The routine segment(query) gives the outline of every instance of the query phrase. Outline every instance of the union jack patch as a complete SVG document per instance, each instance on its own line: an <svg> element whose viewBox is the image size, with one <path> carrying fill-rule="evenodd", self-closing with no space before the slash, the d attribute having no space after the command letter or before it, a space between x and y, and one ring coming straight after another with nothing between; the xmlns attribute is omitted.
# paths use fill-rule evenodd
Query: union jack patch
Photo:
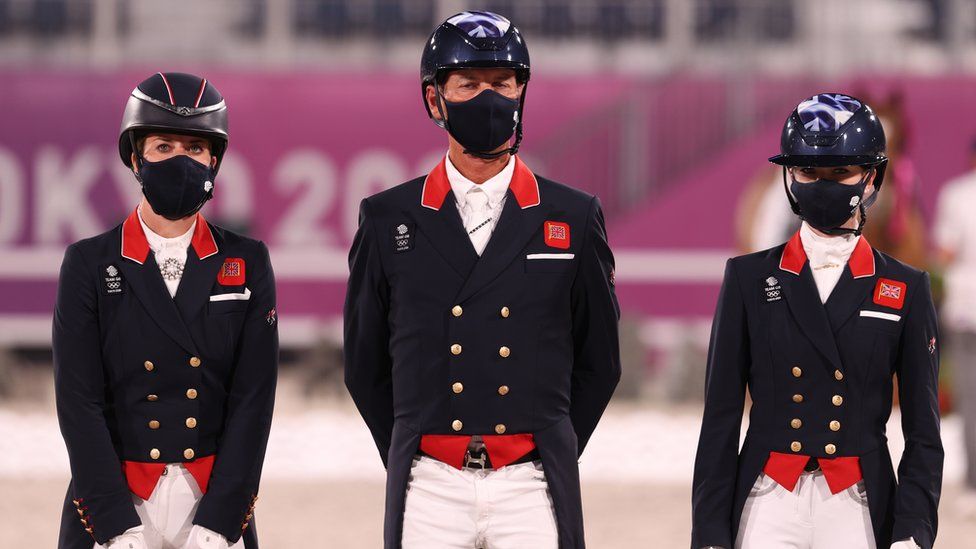
<svg viewBox="0 0 976 549"><path fill-rule="evenodd" d="M552 221L545 221L544 228L544 238L546 246L562 249L568 249L570 246L570 227L567 223Z"/></svg>
<svg viewBox="0 0 976 549"><path fill-rule="evenodd" d="M880 278L877 283L874 291L873 298L874 303L883 306L899 310L903 308L906 290L907 287L905 283L888 279Z"/></svg>
<svg viewBox="0 0 976 549"><path fill-rule="evenodd" d="M218 274L218 284L226 286L239 286L245 284L245 261L240 258L226 258Z"/></svg>

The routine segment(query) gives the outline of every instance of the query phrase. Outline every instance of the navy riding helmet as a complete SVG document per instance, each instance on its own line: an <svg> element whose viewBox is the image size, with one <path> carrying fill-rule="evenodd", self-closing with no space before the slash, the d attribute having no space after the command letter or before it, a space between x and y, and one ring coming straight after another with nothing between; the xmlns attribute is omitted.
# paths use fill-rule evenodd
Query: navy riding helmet
<svg viewBox="0 0 976 549"><path fill-rule="evenodd" d="M886 153L886 137L879 118L869 106L859 99L848 95L835 93L820 93L803 101L790 113L782 130L779 154L769 158L770 162L783 166L783 180L791 207L796 215L803 215L789 188L786 171L790 167L862 166L876 171L873 183L876 191L866 203L861 201L862 225L866 220L866 209L877 197L883 182L888 160Z"/></svg>
<svg viewBox="0 0 976 549"><path fill-rule="evenodd" d="M120 130L119 150L122 161L127 167L131 167L131 156L139 139L152 132L202 136L211 142L211 152L217 160L213 173L218 170L228 143L227 107L221 94L207 79L191 74L171 72L160 72L144 80L132 91L125 108Z"/></svg>
<svg viewBox="0 0 976 549"><path fill-rule="evenodd" d="M421 59L421 89L423 101L429 117L439 126L445 127L445 121L434 119L426 100L426 88L430 85L437 87L440 78L452 70L467 68L513 68L519 84L526 84L530 77L530 57L522 34L508 19L495 13L484 11L465 11L448 18L435 29L427 41ZM518 109L518 118L512 152L517 151L522 135L522 123L526 86L523 86ZM438 89L438 105L443 100Z"/></svg>

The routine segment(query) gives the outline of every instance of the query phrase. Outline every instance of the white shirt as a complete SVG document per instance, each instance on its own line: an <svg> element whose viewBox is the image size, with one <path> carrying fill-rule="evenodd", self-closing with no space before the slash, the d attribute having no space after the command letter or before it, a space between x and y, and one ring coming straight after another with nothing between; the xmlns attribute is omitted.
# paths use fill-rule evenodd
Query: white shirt
<svg viewBox="0 0 976 549"><path fill-rule="evenodd" d="M835 236L823 236L815 233L807 222L803 222L800 229L800 238L805 252L810 263L810 267L820 296L821 302L825 303L840 278L849 259L860 237L851 234Z"/></svg>
<svg viewBox="0 0 976 549"><path fill-rule="evenodd" d="M945 268L945 296L943 304L943 313L946 324L955 330L976 330L976 293L972 289L971 282L976 279L976 217L971 210L976 202L976 170L947 183L940 193L937 204L934 227L934 240L940 248L954 253L955 260Z"/></svg>
<svg viewBox="0 0 976 549"><path fill-rule="evenodd" d="M155 259L171 297L175 296L187 258L188 248L191 242L196 224L195 220L187 232L177 237L169 238L161 236L151 230L144 222L141 215L141 208L139 208L139 220Z"/></svg>
<svg viewBox="0 0 976 549"><path fill-rule="evenodd" d="M478 184L468 179L459 172L448 156L445 161L447 176L455 198L457 207L464 226L478 255L481 255L497 224L506 200L508 188L514 174L515 162L514 156L510 156L508 163L500 172L483 183Z"/></svg>

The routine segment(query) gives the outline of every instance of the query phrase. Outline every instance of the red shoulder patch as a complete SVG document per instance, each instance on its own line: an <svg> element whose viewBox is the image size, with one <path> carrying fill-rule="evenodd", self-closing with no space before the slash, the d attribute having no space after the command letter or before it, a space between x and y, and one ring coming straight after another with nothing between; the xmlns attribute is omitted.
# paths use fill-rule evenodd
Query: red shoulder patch
<svg viewBox="0 0 976 549"><path fill-rule="evenodd" d="M544 234L545 244L550 247L561 249L568 249L570 246L570 227L567 223L552 221L545 221L544 226Z"/></svg>
<svg viewBox="0 0 976 549"><path fill-rule="evenodd" d="M218 274L218 284L226 286L239 286L245 284L245 261L240 258L226 258Z"/></svg>
<svg viewBox="0 0 976 549"><path fill-rule="evenodd" d="M903 308L907 285L902 282L883 278L879 278L875 287L873 297L873 302L879 305L899 310Z"/></svg>

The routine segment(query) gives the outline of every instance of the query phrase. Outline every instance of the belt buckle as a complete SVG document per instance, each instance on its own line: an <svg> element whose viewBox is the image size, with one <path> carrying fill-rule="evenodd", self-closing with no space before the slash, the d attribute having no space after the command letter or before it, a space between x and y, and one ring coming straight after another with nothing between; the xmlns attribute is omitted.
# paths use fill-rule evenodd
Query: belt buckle
<svg viewBox="0 0 976 549"><path fill-rule="evenodd" d="M821 470L820 461L816 458L810 458L810 461L816 460L816 467L811 469L809 461L804 467L804 472L809 473L815 473Z"/></svg>
<svg viewBox="0 0 976 549"><path fill-rule="evenodd" d="M488 457L486 452L483 451L479 452L479 457L475 457L470 451L466 451L464 461L464 466L466 467L475 468L471 465L479 466L481 470L487 469L487 461Z"/></svg>

